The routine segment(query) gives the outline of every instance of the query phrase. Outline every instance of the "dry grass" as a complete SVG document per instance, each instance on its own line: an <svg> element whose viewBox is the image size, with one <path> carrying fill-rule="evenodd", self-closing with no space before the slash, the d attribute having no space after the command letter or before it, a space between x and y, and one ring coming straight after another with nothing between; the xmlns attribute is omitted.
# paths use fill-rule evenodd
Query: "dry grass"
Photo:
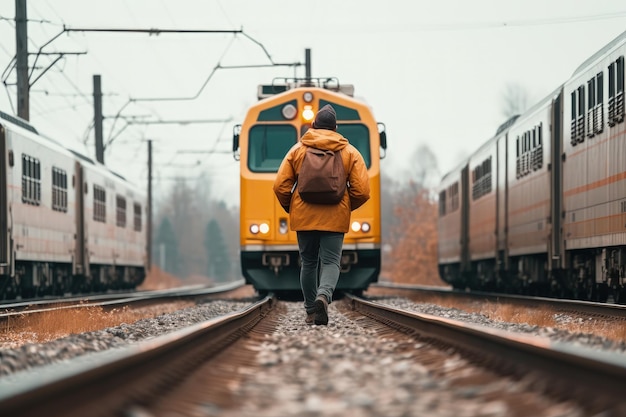
<svg viewBox="0 0 626 417"><path fill-rule="evenodd" d="M98 330L119 325L123 323L133 323L140 319L154 317L193 305L191 302L175 302L156 306L133 309L127 307L105 311L103 308L95 306L86 306L36 314L21 315L8 320L0 329L0 348L15 348L28 343L42 343L73 334ZM153 266L149 274L138 290L152 290L173 288L191 284L190 279L184 282L178 278Z"/></svg>
<svg viewBox="0 0 626 417"><path fill-rule="evenodd" d="M115 326L125 323L133 323L141 319L155 317L159 315L182 309L192 305L192 302L176 302L149 307L134 309L127 307L106 311L100 306L89 306L64 309L55 311L32 314L18 316L7 321L0 330L0 348L14 348L27 343L42 343L73 334L97 330Z"/></svg>
<svg viewBox="0 0 626 417"><path fill-rule="evenodd" d="M150 270L143 283L138 288L138 290L156 290L172 288L179 287L184 285L183 281L182 281L177 277L168 273L153 265Z"/></svg>
<svg viewBox="0 0 626 417"><path fill-rule="evenodd" d="M557 320L557 312L550 308L526 308L504 303L465 301L455 301L433 296L428 302L450 308L455 308L472 313L482 314L492 320L513 323L534 325L542 327L550 327L575 333L592 334L616 341L626 341L626 322L622 320L617 321L598 319L591 317L575 317L565 322Z"/></svg>

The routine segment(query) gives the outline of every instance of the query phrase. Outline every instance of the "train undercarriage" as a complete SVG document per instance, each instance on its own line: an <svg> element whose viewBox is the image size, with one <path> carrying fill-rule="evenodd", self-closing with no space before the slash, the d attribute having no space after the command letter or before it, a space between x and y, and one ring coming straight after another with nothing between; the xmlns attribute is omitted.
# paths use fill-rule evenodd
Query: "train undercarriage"
<svg viewBox="0 0 626 417"><path fill-rule="evenodd" d="M504 263L491 259L471 262L470 267L462 272L460 264L448 264L440 265L440 277L455 288L479 291L488 291L551 297L576 299L580 300L626 304L626 247L613 247L609 248L580 250L567 252L567 269L550 269L546 254L540 254L511 257L508 261L508 268L504 268Z"/></svg>
<svg viewBox="0 0 626 417"><path fill-rule="evenodd" d="M109 290L124 290L133 289L142 283L145 277L145 271L143 267L115 266L96 265L92 266L90 276L72 274L72 269L70 264L38 262L16 262L14 274L0 274L0 299L15 299L18 295L24 299L49 295L59 296L68 293L78 294L103 292Z"/></svg>
<svg viewBox="0 0 626 417"><path fill-rule="evenodd" d="M247 283L252 285L261 294L272 292L276 293L280 298L291 299L302 299L302 294L300 283L300 259L297 251L270 252L258 251L243 251L241 255L241 267ZM347 292L359 294L366 290L372 282L376 282L380 271L380 250L343 250L340 267L340 277L336 287L336 293Z"/></svg>

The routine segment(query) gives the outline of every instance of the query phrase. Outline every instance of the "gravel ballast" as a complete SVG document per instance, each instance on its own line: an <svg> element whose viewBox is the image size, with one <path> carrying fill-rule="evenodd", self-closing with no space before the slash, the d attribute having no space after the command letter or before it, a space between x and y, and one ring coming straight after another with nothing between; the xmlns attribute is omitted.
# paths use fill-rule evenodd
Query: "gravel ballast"
<svg viewBox="0 0 626 417"><path fill-rule="evenodd" d="M240 410L224 410L208 405L199 408L198 415L311 416L369 416L411 416L416 415L445 416L582 416L587 414L575 404L547 398L531 389L533 382L526 380L512 380L484 373L456 354L435 349L408 336L387 338L365 321L350 318L337 309L339 302L329 305L329 326L307 326L304 322L304 311L300 302L280 302L286 306L275 330L259 347L256 359L261 371L240 370L246 376L245 382L235 388L234 394L245 400ZM156 317L97 331L77 334L41 344L26 344L18 348L0 349L0 378L24 370L130 344L151 338L246 307L248 302L214 301ZM493 321L482 315L430 304L423 304L396 297L376 298L377 302L413 311L510 331L539 336L598 349L622 352L626 350L624 342L613 342L594 335L572 333L558 329ZM569 320L568 316L560 316L558 320Z"/></svg>

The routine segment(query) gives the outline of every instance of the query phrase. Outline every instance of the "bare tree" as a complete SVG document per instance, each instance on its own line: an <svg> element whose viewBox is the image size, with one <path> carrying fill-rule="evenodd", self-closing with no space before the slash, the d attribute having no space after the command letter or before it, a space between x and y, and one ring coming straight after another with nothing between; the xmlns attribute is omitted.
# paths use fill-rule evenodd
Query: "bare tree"
<svg viewBox="0 0 626 417"><path fill-rule="evenodd" d="M503 115L507 120L513 116L521 114L528 109L529 96L528 91L520 84L511 82L507 84L502 95L502 111Z"/></svg>

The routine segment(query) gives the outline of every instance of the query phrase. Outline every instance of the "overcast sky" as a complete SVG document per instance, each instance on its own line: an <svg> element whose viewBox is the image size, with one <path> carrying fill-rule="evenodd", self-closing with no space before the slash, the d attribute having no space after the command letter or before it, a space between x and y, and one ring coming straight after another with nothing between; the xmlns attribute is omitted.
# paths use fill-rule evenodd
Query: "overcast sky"
<svg viewBox="0 0 626 417"><path fill-rule="evenodd" d="M508 85L517 85L527 92L530 106L564 82L584 60L626 30L626 6L623 0L480 0L398 1L344 0L340 1L226 0L217 1L167 0L28 0L29 52L37 52L64 29L88 28L243 30L244 34L184 34L94 33L72 32L60 36L41 50L48 53L81 53L85 55L66 55L44 73L57 56L48 54L39 58L31 81L40 76L30 91L30 121L41 131L71 147L94 155L92 87L94 73L102 76L105 143L111 141L104 156L107 165L138 184L146 184L147 138L154 141L155 195L167 190L176 176L184 176L194 181L204 173L212 180L215 197L238 205L238 167L230 152L233 126L242 122L247 107L256 101L256 87L277 77L305 76L304 67L277 66L266 68L231 69L218 67L304 62L306 47L311 49L313 77L336 77L342 83L355 85L355 95L370 103L378 120L386 124L389 147L381 168L404 178L415 168L416 149L426 144L436 156L442 175L491 136L504 120L502 97ZM0 100L1 111L16 113L15 71L10 65L15 53L14 0L0 1L0 68L3 72ZM154 124L158 121L192 120L196 124Z"/></svg>

